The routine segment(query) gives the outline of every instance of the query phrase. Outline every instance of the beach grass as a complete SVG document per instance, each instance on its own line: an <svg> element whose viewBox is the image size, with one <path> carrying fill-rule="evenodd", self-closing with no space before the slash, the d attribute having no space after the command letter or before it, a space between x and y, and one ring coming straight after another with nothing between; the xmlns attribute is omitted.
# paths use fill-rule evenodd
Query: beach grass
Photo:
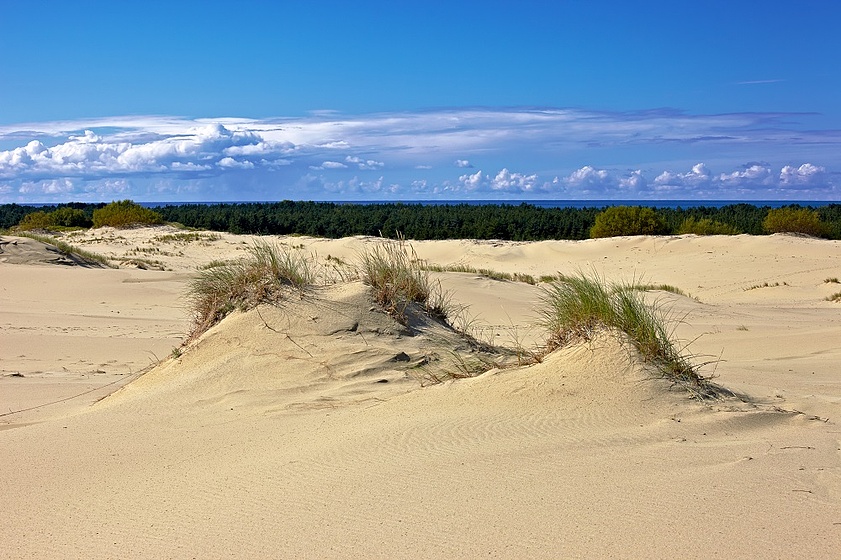
<svg viewBox="0 0 841 560"><path fill-rule="evenodd" d="M71 255L89 263L108 268L117 268L110 260L102 255L87 251L50 236L34 233L30 231L18 231L16 235L29 238L34 240L54 247L63 254L67 255Z"/></svg>
<svg viewBox="0 0 841 560"><path fill-rule="evenodd" d="M214 266L200 270L197 277L189 284L187 295L193 314L194 324L189 339L195 338L217 323L234 310L246 311L264 303L277 303L288 289L303 290L317 282L319 272L314 260L299 250L282 245L256 241L250 248L247 258L230 262L219 262Z"/></svg>
<svg viewBox="0 0 841 560"><path fill-rule="evenodd" d="M681 289L672 285L666 284L636 283L623 287L623 289L627 289L641 291L663 291L686 297L692 297Z"/></svg>
<svg viewBox="0 0 841 560"><path fill-rule="evenodd" d="M403 239L385 240L362 253L360 257L360 272L363 283L371 287L374 299L380 305L390 314L402 322L406 321L406 311L409 305L416 304L433 317L445 321L455 310L449 293L443 290L439 282L433 282L428 271L424 267L411 246Z"/></svg>
<svg viewBox="0 0 841 560"><path fill-rule="evenodd" d="M494 280L505 281L520 282L535 285L541 282L549 282L557 279L557 276L543 276L537 279L532 275L524 273L508 273L485 268L478 268L463 264L443 265L424 263L422 267L426 271L443 273L448 272L465 273L474 274Z"/></svg>
<svg viewBox="0 0 841 560"><path fill-rule="evenodd" d="M783 282L782 284L779 282L770 283L766 281L760 284L755 284L748 287L744 288L744 291L749 291L757 289L783 286L788 286L788 282Z"/></svg>
<svg viewBox="0 0 841 560"><path fill-rule="evenodd" d="M212 232L178 232L174 233L160 235L155 237L155 241L162 243L177 243L186 244L196 242L203 242L207 243L220 240L223 238L220 234Z"/></svg>
<svg viewBox="0 0 841 560"><path fill-rule="evenodd" d="M693 395L701 397L712 394L706 379L698 373L698 369L675 338L670 315L660 304L647 302L636 284L609 284L596 274L579 273L556 282L544 290L541 302L542 325L548 331L547 352L580 340L591 340L600 330L615 329L625 334L630 342L646 362L653 364L663 377L688 389Z"/></svg>

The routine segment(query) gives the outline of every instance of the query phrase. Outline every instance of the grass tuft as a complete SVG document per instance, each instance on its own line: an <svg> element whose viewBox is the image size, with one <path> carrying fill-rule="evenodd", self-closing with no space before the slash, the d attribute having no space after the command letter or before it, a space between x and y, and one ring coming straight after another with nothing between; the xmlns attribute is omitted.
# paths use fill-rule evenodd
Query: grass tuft
<svg viewBox="0 0 841 560"><path fill-rule="evenodd" d="M660 305L647 303L638 286L627 284L608 284L599 276L581 273L575 276L569 276L545 289L542 299L543 308L542 323L549 333L547 352L578 340L590 340L598 330L616 329L626 334L643 359L654 365L664 377L687 388L694 396L703 397L714 394L705 378L701 376L676 341L669 326L669 316Z"/></svg>
<svg viewBox="0 0 841 560"><path fill-rule="evenodd" d="M632 284L623 288L627 289L641 291L663 291L686 297L691 297L686 292L679 288L668 284Z"/></svg>
<svg viewBox="0 0 841 560"><path fill-rule="evenodd" d="M443 266L435 264L424 263L421 268L427 271L443 273L448 272L465 273L474 274L494 280L505 281L520 282L535 285L539 282L545 282L555 280L556 276L542 276L539 280L530 274L522 273L507 273L485 268L478 268L467 265L461 263Z"/></svg>
<svg viewBox="0 0 841 560"><path fill-rule="evenodd" d="M275 303L281 299L285 291L291 288L301 290L316 283L319 274L313 260L299 250L292 250L285 246L257 241L249 249L249 255L244 259L232 262L219 263L199 271L198 275L190 284L187 291L195 322L189 338L195 338L217 323L234 310L249 310L262 303Z"/></svg>
<svg viewBox="0 0 841 560"><path fill-rule="evenodd" d="M755 284L743 289L745 291L749 291L757 289L772 287L777 287L781 286L781 282L776 282L772 284L766 281L761 284ZM782 285L784 286L788 286L788 282L783 282Z"/></svg>
<svg viewBox="0 0 841 560"><path fill-rule="evenodd" d="M434 283L414 251L403 239L386 240L362 254L360 266L362 281L372 288L374 300L390 314L402 322L406 321L406 310L409 305L416 304L420 306L430 315L444 322L454 310L449 293L443 290L439 283Z"/></svg>

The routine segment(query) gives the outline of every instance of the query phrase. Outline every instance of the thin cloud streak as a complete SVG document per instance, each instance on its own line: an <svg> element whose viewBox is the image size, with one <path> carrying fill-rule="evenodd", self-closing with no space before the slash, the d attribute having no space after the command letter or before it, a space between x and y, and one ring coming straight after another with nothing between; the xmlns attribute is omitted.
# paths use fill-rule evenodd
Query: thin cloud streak
<svg viewBox="0 0 841 560"><path fill-rule="evenodd" d="M771 84L784 82L787 80L781 79L768 79L764 80L753 80L741 81L735 83L738 85L754 85Z"/></svg>

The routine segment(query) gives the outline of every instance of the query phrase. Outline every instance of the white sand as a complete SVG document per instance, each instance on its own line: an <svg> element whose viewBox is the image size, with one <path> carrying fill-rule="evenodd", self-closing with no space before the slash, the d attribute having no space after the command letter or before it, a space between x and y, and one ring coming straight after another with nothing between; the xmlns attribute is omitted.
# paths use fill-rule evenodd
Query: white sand
<svg viewBox="0 0 841 560"><path fill-rule="evenodd" d="M360 283L346 283L288 299L282 307L231 315L175 360L171 355L190 327L183 295L188 278L202 263L241 256L252 239L229 235L182 242L160 238L174 231L157 228L126 231L93 230L69 241L88 250L165 270L106 270L47 264L50 255L29 239L0 254L0 510L0 556L7 558L455 557L540 558L581 557L663 558L834 557L841 548L841 305L824 300L841 286L824 280L841 276L841 243L786 236L623 238L577 242L522 243L457 241L412 243L420 258L433 262L539 275L593 270L607 278L673 284L696 299L655 291L683 319L676 331L700 360L722 360L706 369L720 384L750 398L703 405L652 376L611 336L557 351L535 366L494 371L474 379L427 385L418 381L425 360L440 368L464 343L431 324L413 337L372 307ZM460 273L435 275L474 316L473 331L500 344L537 345L543 336L535 324L539 288ZM352 263L372 240L289 238L281 241Z"/></svg>

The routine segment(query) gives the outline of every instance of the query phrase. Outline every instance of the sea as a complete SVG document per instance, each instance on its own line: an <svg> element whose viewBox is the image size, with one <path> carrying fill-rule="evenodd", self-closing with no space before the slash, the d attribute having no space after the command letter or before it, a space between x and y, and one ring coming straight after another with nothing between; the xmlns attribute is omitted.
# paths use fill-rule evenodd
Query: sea
<svg viewBox="0 0 841 560"><path fill-rule="evenodd" d="M332 202L337 204L360 205L395 204L420 205L470 205L474 206L491 205L505 205L516 206L524 204L545 208L601 208L613 206L639 206L669 209L707 207L716 208L737 204L747 204L760 207L778 208L791 205L818 207L841 203L841 201L775 200L603 200L599 199L585 200L473 200L360 200L313 201L316 202ZM256 204L280 202L281 201L214 201L188 202L138 202L143 206L151 208L169 205L182 205L193 204L204 205L227 204Z"/></svg>
<svg viewBox="0 0 841 560"><path fill-rule="evenodd" d="M618 200L591 199L587 200L484 200L471 199L465 200L317 200L312 202L332 202L337 204L360 205L394 204L423 205L431 206L440 205L470 205L474 206L491 205L503 205L516 206L524 204L545 208L603 208L613 206L640 206L656 208L681 209L704 207L718 208L736 204L747 204L758 207L778 208L790 205L797 205L816 208L833 204L841 204L841 200L837 201L783 200L659 200L638 199ZM234 204L268 204L282 201L244 201L137 201L142 207L153 208L164 206ZM61 203L51 202L17 203L24 206L54 206Z"/></svg>

